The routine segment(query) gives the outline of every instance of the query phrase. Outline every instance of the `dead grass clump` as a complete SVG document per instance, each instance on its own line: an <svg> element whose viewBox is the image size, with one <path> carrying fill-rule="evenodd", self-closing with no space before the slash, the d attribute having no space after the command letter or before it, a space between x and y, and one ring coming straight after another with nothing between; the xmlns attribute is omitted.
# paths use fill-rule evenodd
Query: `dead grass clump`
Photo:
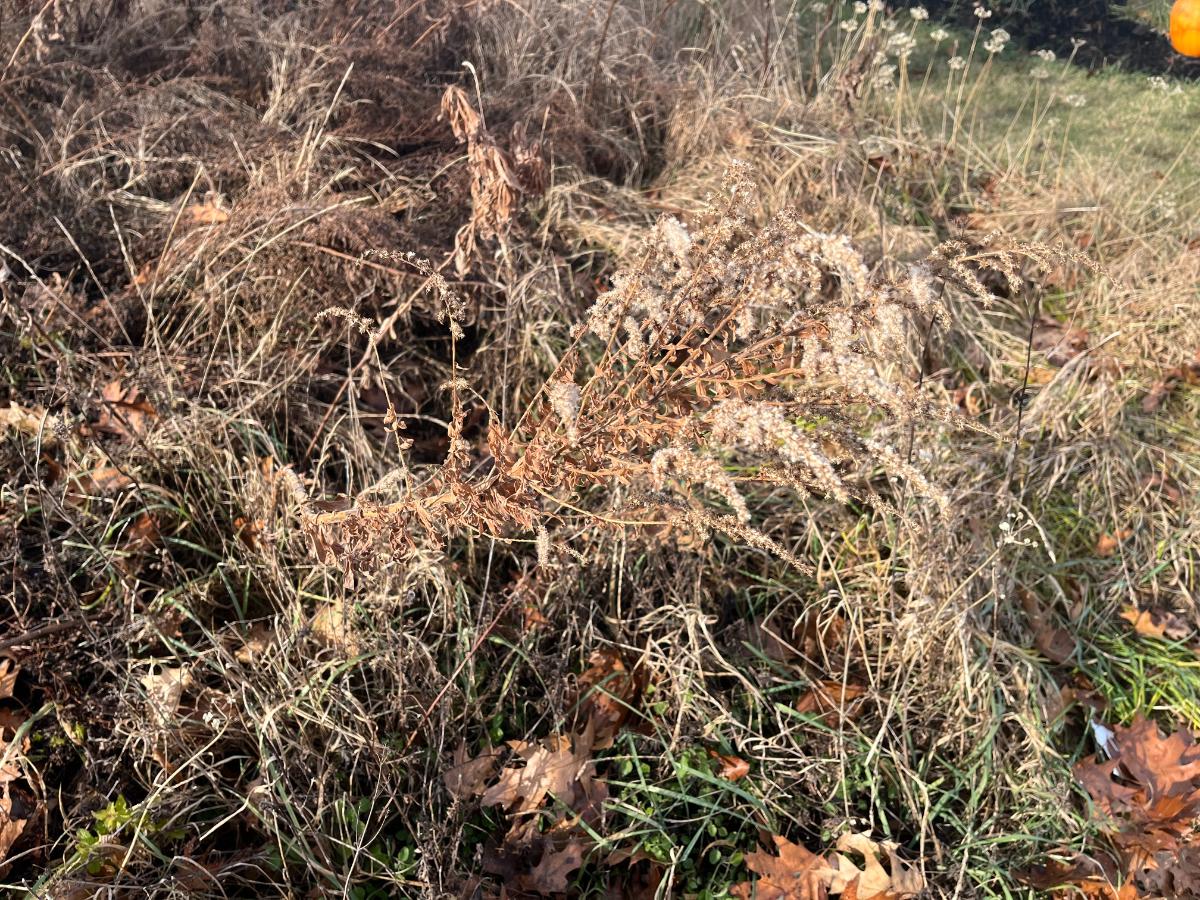
<svg viewBox="0 0 1200 900"><path fill-rule="evenodd" d="M477 454L463 437L464 379L447 382L452 405L449 453L442 467L426 477L406 472L394 482L404 496L397 500L334 501L332 509L305 502L305 519L322 558L361 567L383 546L400 559L430 539L441 543L460 530L507 538L517 530L545 529L582 517L604 525L658 525L643 513L652 489L674 495L672 519L706 533L714 528L800 564L787 547L746 526L752 517L742 492L755 483L788 487L802 497L811 494L892 509L884 493L852 484L852 472L875 468L946 510L948 500L897 447L880 437L879 416L894 424L953 417L929 404L897 365L908 349L907 313L943 318L930 265L913 267L903 282L879 282L845 238L813 232L789 212L778 213L763 227L754 227L754 190L745 170L734 167L724 181L724 198L694 233L673 217L662 218L635 267L614 276L612 289L598 297L544 388L543 398L510 426L490 416L486 449ZM1009 290L1022 289L1016 266L1021 256L1043 258L1050 250L1029 245L981 251L950 241L931 258L940 275L978 298L991 296L979 273L998 272ZM697 502L703 495L724 500L735 514L709 513ZM598 488L614 506L587 510ZM627 498L612 488L620 483L634 488Z"/></svg>

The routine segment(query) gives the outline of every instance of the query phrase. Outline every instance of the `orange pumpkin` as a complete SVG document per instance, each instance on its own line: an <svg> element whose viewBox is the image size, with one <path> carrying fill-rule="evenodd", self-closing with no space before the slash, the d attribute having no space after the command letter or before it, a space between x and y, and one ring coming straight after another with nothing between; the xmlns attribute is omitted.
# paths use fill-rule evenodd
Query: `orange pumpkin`
<svg viewBox="0 0 1200 900"><path fill-rule="evenodd" d="M1170 14L1170 37L1173 48L1182 55L1193 57L1200 57L1200 0L1176 0Z"/></svg>

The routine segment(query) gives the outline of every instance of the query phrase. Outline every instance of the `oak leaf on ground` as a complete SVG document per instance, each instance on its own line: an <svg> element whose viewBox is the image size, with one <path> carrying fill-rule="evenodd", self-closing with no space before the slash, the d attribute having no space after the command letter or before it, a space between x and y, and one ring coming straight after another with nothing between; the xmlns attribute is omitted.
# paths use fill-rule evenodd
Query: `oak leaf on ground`
<svg viewBox="0 0 1200 900"><path fill-rule="evenodd" d="M834 725L841 716L852 718L860 712L868 690L865 686L851 682L845 683L829 680L821 680L813 683L811 688L797 701L796 708L799 713L819 715L826 724Z"/></svg>
<svg viewBox="0 0 1200 900"><path fill-rule="evenodd" d="M453 765L443 773L443 781L450 794L457 799L466 799L484 794L487 782L491 780L499 766L500 760L499 754L490 749L476 758L468 758L466 744L462 742L453 754Z"/></svg>
<svg viewBox="0 0 1200 900"><path fill-rule="evenodd" d="M1089 333L1084 329L1070 326L1046 315L1040 315L1035 322L1033 329L1033 349L1042 353L1051 365L1061 367L1089 349Z"/></svg>
<svg viewBox="0 0 1200 900"><path fill-rule="evenodd" d="M95 432L107 434L126 439L144 436L158 416L157 410L149 403L142 398L138 389L127 385L119 378L108 383L102 390L102 399L103 407L98 420L90 429Z"/></svg>
<svg viewBox="0 0 1200 900"><path fill-rule="evenodd" d="M877 842L864 833L848 833L839 837L836 846L839 853L835 858L839 874L831 886L831 893L841 893L844 900L889 900L914 896L925 889L925 881L919 871L903 862L896 853L896 845L890 842ZM863 858L864 864L861 870L843 854L854 853ZM885 869L882 863L882 857L888 858L889 868Z"/></svg>
<svg viewBox="0 0 1200 900"><path fill-rule="evenodd" d="M184 213L193 224L203 225L221 224L229 220L229 213L219 207L213 197L209 196L202 202L190 205L185 208Z"/></svg>
<svg viewBox="0 0 1200 900"><path fill-rule="evenodd" d="M614 649L604 648L593 653L589 660L589 668L579 676L579 693L578 710L582 721L591 721L595 729L595 749L605 749L613 744L616 735L632 716L637 714L639 701L646 688L648 680L644 667L637 665L627 665L621 654Z"/></svg>
<svg viewBox="0 0 1200 900"><path fill-rule="evenodd" d="M737 756L721 754L710 750L710 756L717 760L720 765L718 772L718 777L730 781L737 781L749 774L750 770L749 762Z"/></svg>
<svg viewBox="0 0 1200 900"><path fill-rule="evenodd" d="M1118 528L1114 532L1102 534L1098 539L1095 548L1095 556L1106 558L1113 556L1123 542L1133 535L1130 529Z"/></svg>
<svg viewBox="0 0 1200 900"><path fill-rule="evenodd" d="M757 900L825 900L829 894L829 886L838 873L827 859L811 852L801 845L795 844L783 836L775 835L773 839L776 851L775 855L762 851L747 853L744 861L749 870L760 876L755 883L746 882L734 886L731 891L733 895L748 900L753 897Z"/></svg>
<svg viewBox="0 0 1200 900"><path fill-rule="evenodd" d="M1178 614L1158 609L1142 609L1136 606L1128 606L1121 613L1121 618L1129 622L1137 633L1144 636L1173 640L1183 640L1190 636L1193 630Z"/></svg>
<svg viewBox="0 0 1200 900"><path fill-rule="evenodd" d="M1129 727L1117 726L1113 729L1112 754L1102 762L1090 758L1075 765L1075 776L1093 800L1098 822L1105 830L1123 865L1123 881L1162 884L1200 885L1200 836L1195 827L1200 816L1200 745L1191 733L1182 729L1163 737L1153 721L1139 717Z"/></svg>
<svg viewBox="0 0 1200 900"><path fill-rule="evenodd" d="M603 802L608 796L606 784L597 778L592 753L594 746L594 734L590 725L582 734L571 736L553 736L535 744L522 741L512 741L508 743L525 762L524 766L505 766L495 784L485 790L481 802L483 806L499 806L515 814L529 813L541 807L549 795L590 823L599 820Z"/></svg>
<svg viewBox="0 0 1200 900"><path fill-rule="evenodd" d="M1192 359L1165 372L1161 378L1153 384L1142 402L1142 410L1148 413L1155 412L1174 392L1182 384L1195 384L1200 383L1200 350L1198 350Z"/></svg>
<svg viewBox="0 0 1200 900"><path fill-rule="evenodd" d="M569 876L583 865L583 844L578 840L572 839L561 849L553 849L548 844L539 863L527 874L518 879L520 887L544 895L567 892L569 886Z"/></svg>

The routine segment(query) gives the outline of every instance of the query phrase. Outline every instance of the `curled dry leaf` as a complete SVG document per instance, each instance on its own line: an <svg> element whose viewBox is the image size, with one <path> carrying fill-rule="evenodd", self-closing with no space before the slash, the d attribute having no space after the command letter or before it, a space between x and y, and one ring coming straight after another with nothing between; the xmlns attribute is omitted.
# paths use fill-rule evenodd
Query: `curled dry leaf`
<svg viewBox="0 0 1200 900"><path fill-rule="evenodd" d="M265 521L261 519L248 519L242 516L238 516L234 520L233 524L236 536L247 549L254 550L258 548L260 536L266 525Z"/></svg>
<svg viewBox="0 0 1200 900"><path fill-rule="evenodd" d="M774 836L777 855L761 852L746 854L746 866L761 877L755 882L736 885L732 891L734 896L764 900L822 900L831 895L840 895L845 900L898 900L915 896L925 889L925 881L920 872L904 863L897 855L895 843L874 841L868 834L844 834L837 841L835 853L828 857L815 854L781 836ZM851 854L863 861L861 868L850 858Z"/></svg>
<svg viewBox="0 0 1200 900"><path fill-rule="evenodd" d="M730 781L737 781L748 775L750 771L750 763L737 756L721 754L715 751L709 750L710 755L721 763L718 772L718 777Z"/></svg>
<svg viewBox="0 0 1200 900"><path fill-rule="evenodd" d="M6 859L12 847L22 835L37 807L29 793L13 784L26 778L28 771L25 756L31 749L32 743L28 734L18 737L18 731L25 720L21 714L0 706L0 877L7 871ZM0 662L0 700L11 698L19 668L12 659L2 658Z"/></svg>
<svg viewBox="0 0 1200 900"><path fill-rule="evenodd" d="M157 546L161 541L162 537L157 516L150 512L143 512L131 522L124 536L124 544L126 549L139 552L146 552Z"/></svg>
<svg viewBox="0 0 1200 900"><path fill-rule="evenodd" d="M1023 587L1018 590L1022 606L1034 632L1034 643L1039 652L1048 659L1059 664L1064 664L1074 657L1076 646L1075 638L1066 629L1052 624L1050 617L1043 609L1037 595L1028 589Z"/></svg>
<svg viewBox="0 0 1200 900"><path fill-rule="evenodd" d="M234 657L238 662L249 665L259 661L267 651L275 637L273 629L266 622L256 622L242 639L241 644L234 652Z"/></svg>
<svg viewBox="0 0 1200 900"><path fill-rule="evenodd" d="M593 723L595 731L595 749L603 749L612 746L615 736L637 710L639 702L648 682L644 667L636 664L628 666L618 650L604 647L591 655L588 669L580 675L578 710L582 721Z"/></svg>
<svg viewBox="0 0 1200 900"><path fill-rule="evenodd" d="M180 667L164 667L142 677L141 682L147 693L147 704L149 708L151 719L161 727L165 727L173 721L184 692L192 683L191 671Z"/></svg>
<svg viewBox="0 0 1200 900"><path fill-rule="evenodd" d="M1182 729L1164 738L1153 721L1138 717L1129 727L1115 726L1110 747L1115 750L1106 761L1084 760L1075 766L1075 775L1093 800L1097 822L1104 828L1121 861L1123 881L1145 881L1157 884L1200 884L1200 839L1195 827L1200 813L1200 747L1191 733Z"/></svg>
<svg viewBox="0 0 1200 900"><path fill-rule="evenodd" d="M774 838L776 856L760 850L746 854L745 862L748 869L759 876L756 882L746 882L733 886L730 893L745 900L825 900L829 895L829 887L838 872L825 857L817 855L777 834Z"/></svg>
<svg viewBox="0 0 1200 900"><path fill-rule="evenodd" d="M1182 489L1176 480L1162 473L1155 472L1147 475L1141 480L1140 485L1143 490L1164 500L1173 505L1178 505L1183 499Z"/></svg>
<svg viewBox="0 0 1200 900"><path fill-rule="evenodd" d="M1064 888L1074 889L1075 895L1096 900L1134 900L1138 894L1132 882L1126 882L1119 888L1113 883L1119 879L1115 871L1107 871L1097 859L1073 853L1066 859L1051 859L1046 862L1025 867L1014 871L1014 876L1021 882L1038 890L1051 892L1058 897Z"/></svg>
<svg viewBox="0 0 1200 900"><path fill-rule="evenodd" d="M834 857L837 873L830 885L830 893L841 893L844 899L853 898L860 900L896 900L917 895L925 889L925 880L916 868L908 866L896 855L896 844L889 842L876 842L866 833L851 833L840 836L836 845L839 854ZM852 853L863 859L863 866L860 870L846 855ZM888 861L888 869L882 864L885 857Z"/></svg>
<svg viewBox="0 0 1200 900"><path fill-rule="evenodd" d="M514 741L509 744L525 762L525 766L508 766L503 769L497 782L483 793L482 806L501 806L516 814L527 813L539 808L549 795L589 821L598 821L603 801L608 797L606 784L597 779L592 755L594 736L586 732L575 736L553 736L536 744Z"/></svg>
<svg viewBox="0 0 1200 900"><path fill-rule="evenodd" d="M114 466L102 465L85 472L79 473L71 476L66 497L67 502L77 506L94 497L116 494L134 485L133 479Z"/></svg>
<svg viewBox="0 0 1200 900"><path fill-rule="evenodd" d="M33 408L27 408L14 404L0 409L0 428L14 431L27 437L40 438L43 447L50 448L58 444L58 436L54 429L54 419L46 414L44 410Z"/></svg>
<svg viewBox="0 0 1200 900"><path fill-rule="evenodd" d="M808 692L797 701L796 708L799 713L819 715L825 724L834 725L842 715L851 718L860 713L863 706L862 700L869 692L865 686L854 683L842 683L830 680L815 681Z"/></svg>
<svg viewBox="0 0 1200 900"><path fill-rule="evenodd" d="M1149 637L1173 640L1183 640L1189 637L1193 630L1182 617L1173 612L1155 609L1141 609L1136 606L1129 606L1122 611L1121 618L1129 622L1137 633Z"/></svg>
<svg viewBox="0 0 1200 900"><path fill-rule="evenodd" d="M1040 315L1034 323L1033 332L1033 349L1042 353L1051 365L1061 367L1088 350L1090 336L1086 330L1069 326L1047 315Z"/></svg>
<svg viewBox="0 0 1200 900"><path fill-rule="evenodd" d="M582 866L583 858L583 844L578 840L572 839L561 849L554 849L547 844L540 861L532 871L518 879L518 887L543 895L547 895L567 892L571 874Z"/></svg>
<svg viewBox="0 0 1200 900"><path fill-rule="evenodd" d="M106 385L102 391L103 406L99 419L90 429L93 433L108 434L124 439L130 439L144 436L158 416L156 409L142 398L137 388L127 386L118 378Z"/></svg>
<svg viewBox="0 0 1200 900"><path fill-rule="evenodd" d="M184 215L191 223L199 225L209 225L225 223L229 218L229 213L219 207L214 197L210 195L205 198L203 202L187 206L184 211Z"/></svg>
<svg viewBox="0 0 1200 900"><path fill-rule="evenodd" d="M1097 541L1095 548L1096 556L1106 558L1113 556L1123 542L1133 535L1133 531L1119 527L1115 532L1103 534Z"/></svg>
<svg viewBox="0 0 1200 900"><path fill-rule="evenodd" d="M313 617L310 623L311 632L323 643L330 647L340 650L350 656L357 655L361 650L361 645L355 630L350 620L350 613L342 604L329 601L322 604Z"/></svg>
<svg viewBox="0 0 1200 900"><path fill-rule="evenodd" d="M461 743L452 756L453 764L443 774L443 781L450 794L457 799L463 800L482 795L485 791L487 782L491 780L499 767L500 757L498 753L490 749L474 759L467 758L466 743Z"/></svg>
<svg viewBox="0 0 1200 900"><path fill-rule="evenodd" d="M1167 371L1160 380L1154 383L1142 402L1142 410L1147 413L1156 412L1181 384L1200 384L1200 350L1198 350L1192 359Z"/></svg>

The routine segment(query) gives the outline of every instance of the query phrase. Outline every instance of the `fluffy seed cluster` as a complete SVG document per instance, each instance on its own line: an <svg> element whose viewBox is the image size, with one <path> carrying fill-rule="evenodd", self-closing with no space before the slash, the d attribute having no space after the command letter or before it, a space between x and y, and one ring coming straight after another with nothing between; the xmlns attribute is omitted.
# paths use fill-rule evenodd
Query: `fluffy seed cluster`
<svg viewBox="0 0 1200 900"><path fill-rule="evenodd" d="M548 561L553 529L583 518L595 526L637 524L654 492L669 499L655 504L700 536L717 531L798 564L781 543L753 525L754 484L892 511L892 483L944 510L942 492L886 437L918 419L956 424L956 415L922 394L911 376L915 317L925 324L945 317L941 298L948 283L983 300L991 296L981 276L995 272L1012 291L1021 289L1020 258L1044 259L1052 251L1032 245L987 248L951 241L889 281L876 278L846 236L813 231L794 211L782 210L763 223L750 168L734 164L709 214L689 224L665 217L650 230L637 264L618 273L586 314L537 402L512 425L491 415L484 448L464 438L462 384L455 385L448 460L423 478L418 469L403 480L405 495L396 502L307 506L310 533L324 553L364 562L381 541L395 556L413 552L426 540L444 541L458 531L478 531L500 538L532 533L542 561ZM712 514L704 504L719 499L733 514Z"/></svg>

